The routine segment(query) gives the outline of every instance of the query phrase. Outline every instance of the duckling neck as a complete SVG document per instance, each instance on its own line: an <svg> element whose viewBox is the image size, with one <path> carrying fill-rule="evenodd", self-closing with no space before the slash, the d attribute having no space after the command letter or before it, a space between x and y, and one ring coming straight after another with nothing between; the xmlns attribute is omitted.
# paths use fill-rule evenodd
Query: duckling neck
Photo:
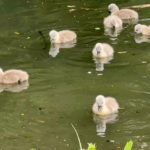
<svg viewBox="0 0 150 150"><path fill-rule="evenodd" d="M55 43L62 43L60 42L60 38L59 34L58 34L55 39Z"/></svg>

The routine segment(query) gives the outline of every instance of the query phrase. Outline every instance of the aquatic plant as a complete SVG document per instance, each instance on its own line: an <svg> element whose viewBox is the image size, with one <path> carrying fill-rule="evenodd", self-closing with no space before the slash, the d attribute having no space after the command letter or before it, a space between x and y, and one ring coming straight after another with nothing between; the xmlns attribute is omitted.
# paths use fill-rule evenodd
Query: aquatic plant
<svg viewBox="0 0 150 150"><path fill-rule="evenodd" d="M88 147L87 150L96 150L96 145L92 143L88 143Z"/></svg>
<svg viewBox="0 0 150 150"><path fill-rule="evenodd" d="M80 149L81 150L96 150L96 145L92 143L88 143L88 148L87 149L83 149L81 141L78 133L74 125L72 123L71 125L75 132L77 137ZM127 142L124 148L124 150L132 150L133 142L132 140L131 140Z"/></svg>
<svg viewBox="0 0 150 150"><path fill-rule="evenodd" d="M85 150L87 149L83 149L82 147L82 144L78 133L74 125L72 123L71 125L75 132L79 143L80 150ZM96 150L96 148L95 144L92 143L88 143L88 147L87 150L91 150Z"/></svg>
<svg viewBox="0 0 150 150"><path fill-rule="evenodd" d="M127 142L124 148L124 150L132 150L133 142L132 140L131 140Z"/></svg>

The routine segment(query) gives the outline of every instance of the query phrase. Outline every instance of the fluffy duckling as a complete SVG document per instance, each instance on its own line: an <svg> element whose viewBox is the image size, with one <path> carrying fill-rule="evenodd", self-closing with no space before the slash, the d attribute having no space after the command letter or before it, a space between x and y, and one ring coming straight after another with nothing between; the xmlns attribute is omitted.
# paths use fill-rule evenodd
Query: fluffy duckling
<svg viewBox="0 0 150 150"><path fill-rule="evenodd" d="M105 18L104 19L103 23L105 28L112 28L110 29L114 28L117 29L118 28L122 29L122 23L123 25L122 21L118 16L114 15L111 15Z"/></svg>
<svg viewBox="0 0 150 150"><path fill-rule="evenodd" d="M53 30L49 32L50 40L52 43L64 43L76 40L77 36L75 32L73 31L67 30L63 30L58 32L55 30Z"/></svg>
<svg viewBox="0 0 150 150"><path fill-rule="evenodd" d="M143 25L141 24L137 24L136 26L135 24L134 31L138 34L142 34L143 35L150 36L150 26Z"/></svg>
<svg viewBox="0 0 150 150"><path fill-rule="evenodd" d="M139 17L137 12L131 9L120 9L119 11L119 7L115 4L113 3L109 5L108 8L109 13L112 15L112 14L118 16L120 19L125 20L133 20L131 19L135 20L138 20Z"/></svg>
<svg viewBox="0 0 150 150"><path fill-rule="evenodd" d="M103 116L113 114L118 112L119 106L119 105L115 98L111 97L105 97L102 95L98 95L96 98L95 103L93 105L92 109L93 113L98 115Z"/></svg>
<svg viewBox="0 0 150 150"><path fill-rule="evenodd" d="M114 50L113 49L109 44L105 43L97 43L92 51L93 57L96 58L102 58L109 57L113 56Z"/></svg>
<svg viewBox="0 0 150 150"><path fill-rule="evenodd" d="M14 69L8 70L4 72L3 71L0 67L0 84L13 84L18 83L19 84L23 82L28 80L29 78L29 76L27 72L20 70L16 70Z"/></svg>

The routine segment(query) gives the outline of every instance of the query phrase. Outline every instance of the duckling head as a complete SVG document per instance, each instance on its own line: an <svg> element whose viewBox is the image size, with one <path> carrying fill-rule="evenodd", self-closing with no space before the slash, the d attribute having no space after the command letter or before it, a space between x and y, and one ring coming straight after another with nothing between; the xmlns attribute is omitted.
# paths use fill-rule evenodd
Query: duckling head
<svg viewBox="0 0 150 150"><path fill-rule="evenodd" d="M117 11L119 11L119 8L116 4L112 3L108 6L108 10L109 14L111 14Z"/></svg>
<svg viewBox="0 0 150 150"><path fill-rule="evenodd" d="M95 56L99 56L103 50L103 45L101 43L97 43L94 48L93 52Z"/></svg>
<svg viewBox="0 0 150 150"><path fill-rule="evenodd" d="M142 33L143 25L139 24L137 24L136 26L135 24L134 31L138 34Z"/></svg>
<svg viewBox="0 0 150 150"><path fill-rule="evenodd" d="M51 30L49 33L50 39L52 43L54 42L59 35L57 31L55 30Z"/></svg>
<svg viewBox="0 0 150 150"><path fill-rule="evenodd" d="M105 97L103 95L99 95L96 97L96 101L95 99L98 109L99 112L103 107L105 104Z"/></svg>
<svg viewBox="0 0 150 150"><path fill-rule="evenodd" d="M104 48L102 47L104 47L102 43L97 43L94 48L92 52L94 57L100 58L105 57L106 57L106 53Z"/></svg>

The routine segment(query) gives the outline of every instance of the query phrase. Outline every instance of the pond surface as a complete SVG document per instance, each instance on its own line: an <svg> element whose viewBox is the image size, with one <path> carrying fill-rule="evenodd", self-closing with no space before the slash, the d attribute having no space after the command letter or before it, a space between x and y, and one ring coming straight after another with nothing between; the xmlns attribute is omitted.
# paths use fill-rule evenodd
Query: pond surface
<svg viewBox="0 0 150 150"><path fill-rule="evenodd" d="M4 91L0 93L0 150L78 150L79 148L77 139L74 131L70 124L73 123L78 131L83 145L86 149L88 142L96 143L98 150L121 150L129 139L134 140L134 150L146 150L150 149L150 115L149 111L150 99L150 54L149 43L136 43L134 39L134 35L133 31L134 25L125 25L124 29L118 37L114 38L104 35L103 23L103 18L108 15L107 10L107 6L111 1L92 1L88 0L84 1L68 0L63 1L59 0L20 0L0 0L0 27L0 66L5 70L13 68L26 70L30 75L30 84L29 88L18 93L14 92ZM105 137L100 137L96 135L96 126L93 119L91 108L97 94L116 97L122 109L119 111L118 121L113 124L108 124ZM74 30L78 35L78 41L75 47L68 49L61 49L58 55L54 58L48 54L50 45L48 33L51 29L61 30L66 29ZM91 52L96 42L106 42L112 45L115 50L115 55L110 64L106 64L102 73L95 70L95 64L92 58ZM149 7L137 10L140 15L141 23L150 24L149 20L146 19L150 17ZM125 1L114 1L122 7L148 3L148 0L141 1L141 3L133 0ZM38 31L42 31L46 41L46 46Z"/></svg>

